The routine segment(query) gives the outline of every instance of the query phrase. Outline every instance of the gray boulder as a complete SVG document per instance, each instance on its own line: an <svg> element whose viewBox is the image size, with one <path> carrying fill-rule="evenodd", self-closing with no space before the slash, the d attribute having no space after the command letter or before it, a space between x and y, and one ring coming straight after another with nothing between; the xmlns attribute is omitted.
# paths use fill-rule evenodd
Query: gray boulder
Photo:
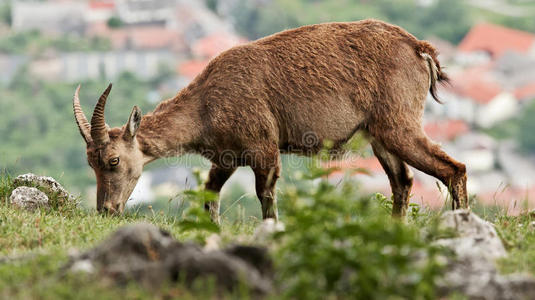
<svg viewBox="0 0 535 300"><path fill-rule="evenodd" d="M169 233L151 224L141 223L125 226L119 229L106 240L91 250L71 258L64 268L64 272L82 272L95 274L101 277L109 278L120 284L133 280L137 281L148 287L157 287L161 284L167 282L181 282L189 286L198 280L214 278L218 291L229 291L241 286L248 288L255 295L263 295L269 292L272 286L272 271L271 262L264 248L244 246L234 246L222 250L204 251L200 246L190 243L182 243L172 238Z"/></svg>
<svg viewBox="0 0 535 300"><path fill-rule="evenodd" d="M69 192L65 189L52 177L40 176L30 173L26 174L20 175L14 179L14 186L17 187L24 186L37 188L45 193L48 197L52 199L56 199L61 202L68 201L73 201L74 197L68 193Z"/></svg>
<svg viewBox="0 0 535 300"><path fill-rule="evenodd" d="M281 221L277 221L271 218L268 218L263 221L256 229L253 235L252 240L255 244L262 245L268 245L272 244L271 241L274 234L285 231L285 225Z"/></svg>
<svg viewBox="0 0 535 300"><path fill-rule="evenodd" d="M449 211L443 214L441 222L442 227L446 229L452 230L459 236L454 238L438 240L437 244L445 246L454 250L458 257L480 257L483 259L491 261L501 258L506 257L507 253L493 225L467 210L457 210L453 211Z"/></svg>
<svg viewBox="0 0 535 300"><path fill-rule="evenodd" d="M445 228L453 230L457 233L457 237L448 239L442 239L435 242L439 245L449 248L456 254L455 258L447 263L444 281L439 284L439 294L446 296L454 292L460 293L472 299L535 299L535 281L531 276L517 275L500 275L494 263L498 259L506 257L507 253L493 225L483 220L476 215L467 210L456 210L444 213L440 224Z"/></svg>
<svg viewBox="0 0 535 300"><path fill-rule="evenodd" d="M33 187L22 186L15 189L12 193L10 197L10 203L17 207L26 209L30 210L34 210L41 207L48 207L49 205L48 201L49 201L48 197L43 192Z"/></svg>

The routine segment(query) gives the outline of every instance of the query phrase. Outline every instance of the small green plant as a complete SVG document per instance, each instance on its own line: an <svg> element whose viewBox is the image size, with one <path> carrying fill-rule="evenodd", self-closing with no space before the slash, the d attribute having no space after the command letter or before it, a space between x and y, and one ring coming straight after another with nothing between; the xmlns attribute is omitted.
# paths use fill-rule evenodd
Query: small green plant
<svg viewBox="0 0 535 300"><path fill-rule="evenodd" d="M4 171L0 171L0 205L7 205L9 202L9 198L11 193L14 188L13 183L13 181L11 177L8 173Z"/></svg>
<svg viewBox="0 0 535 300"><path fill-rule="evenodd" d="M275 237L280 245L275 256L277 267L277 282L284 297L295 299L434 299L435 280L441 275L442 265L435 259L441 250L429 244L422 236L418 227L390 218L392 201L379 193L370 198L360 198L353 182L346 180L341 186L335 186L322 178L313 189L288 188L283 193L280 205L285 218L286 230ZM413 206L411 212L415 216L421 213L418 207ZM323 173L312 170L311 174L322 177Z"/></svg>
<svg viewBox="0 0 535 300"><path fill-rule="evenodd" d="M184 200L187 203L188 207L183 211L181 219L178 223L181 232L191 233L194 239L200 242L203 242L208 234L213 233L220 233L220 227L212 221L209 214L204 207L205 203L213 201L217 201L217 194L205 189L200 183L199 186L195 189L183 191ZM196 182L201 183L203 180L199 170L195 170L193 174L196 178Z"/></svg>

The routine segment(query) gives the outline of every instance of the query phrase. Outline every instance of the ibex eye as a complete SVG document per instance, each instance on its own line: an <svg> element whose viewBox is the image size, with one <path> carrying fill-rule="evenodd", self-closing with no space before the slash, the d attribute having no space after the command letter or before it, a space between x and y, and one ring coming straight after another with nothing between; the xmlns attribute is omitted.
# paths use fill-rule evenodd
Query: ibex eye
<svg viewBox="0 0 535 300"><path fill-rule="evenodd" d="M113 158L109 160L110 167L111 166L116 166L118 165L120 160L119 161L119 157L115 157L117 158Z"/></svg>

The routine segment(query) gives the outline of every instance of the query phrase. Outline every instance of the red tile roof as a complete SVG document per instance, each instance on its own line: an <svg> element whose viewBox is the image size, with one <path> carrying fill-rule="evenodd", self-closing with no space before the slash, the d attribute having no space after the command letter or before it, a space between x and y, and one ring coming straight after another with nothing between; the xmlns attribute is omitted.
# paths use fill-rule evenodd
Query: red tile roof
<svg viewBox="0 0 535 300"><path fill-rule="evenodd" d="M376 157L371 157L365 158L357 156L353 156L349 158L344 160L335 160L329 161L322 163L322 167L327 168L335 168L343 170L341 171L354 169L356 171L353 173L362 173L362 171L368 172L372 172L381 171L382 167Z"/></svg>
<svg viewBox="0 0 535 300"><path fill-rule="evenodd" d="M421 182L415 178L410 194L410 202L419 204L425 208L436 209L440 209L446 205L446 200L440 192L440 191L436 185L430 185L432 186L425 185Z"/></svg>
<svg viewBox="0 0 535 300"><path fill-rule="evenodd" d="M186 77L191 80L192 79L193 79L206 67L209 62L208 60L191 60L181 63L177 68L177 72L181 75Z"/></svg>
<svg viewBox="0 0 535 300"><path fill-rule="evenodd" d="M424 129L427 135L434 140L439 141L447 141L455 139L458 136L467 133L470 129L468 125L464 121L460 120L444 120L442 121L436 121L425 124Z"/></svg>
<svg viewBox="0 0 535 300"><path fill-rule="evenodd" d="M211 58L215 57L222 52L232 47L247 41L237 36L233 35L223 32L214 34L209 35L197 41L193 47L193 52L196 57Z"/></svg>
<svg viewBox="0 0 535 300"><path fill-rule="evenodd" d="M115 1L113 0L94 0L89 2L89 8L92 9L114 9L115 7Z"/></svg>
<svg viewBox="0 0 535 300"><path fill-rule="evenodd" d="M490 66L484 66L482 67L476 67L468 69L452 78L451 85L451 91L456 94L472 100L480 104L486 104L503 91L500 85L489 73Z"/></svg>
<svg viewBox="0 0 535 300"><path fill-rule="evenodd" d="M535 43L535 35L531 33L508 28L497 25L482 23L473 27L459 44L458 49L463 52L482 51L488 51L494 59L499 57L508 51L513 51L523 53L527 53Z"/></svg>

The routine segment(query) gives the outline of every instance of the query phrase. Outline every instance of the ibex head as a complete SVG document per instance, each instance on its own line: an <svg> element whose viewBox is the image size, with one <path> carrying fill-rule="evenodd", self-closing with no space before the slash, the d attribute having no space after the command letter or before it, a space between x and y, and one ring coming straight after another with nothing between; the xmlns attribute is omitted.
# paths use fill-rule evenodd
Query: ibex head
<svg viewBox="0 0 535 300"><path fill-rule="evenodd" d="M135 105L126 124L121 128L109 128L105 122L104 113L106 101L111 89L111 83L100 97L95 107L90 124L85 116L80 106L79 93L80 85L76 89L73 100L74 115L80 132L86 143L86 148L88 163L95 172L97 183L97 210L115 213L123 211L125 204L133 190L142 172L145 157L139 148L136 136L142 117L140 109Z"/></svg>

